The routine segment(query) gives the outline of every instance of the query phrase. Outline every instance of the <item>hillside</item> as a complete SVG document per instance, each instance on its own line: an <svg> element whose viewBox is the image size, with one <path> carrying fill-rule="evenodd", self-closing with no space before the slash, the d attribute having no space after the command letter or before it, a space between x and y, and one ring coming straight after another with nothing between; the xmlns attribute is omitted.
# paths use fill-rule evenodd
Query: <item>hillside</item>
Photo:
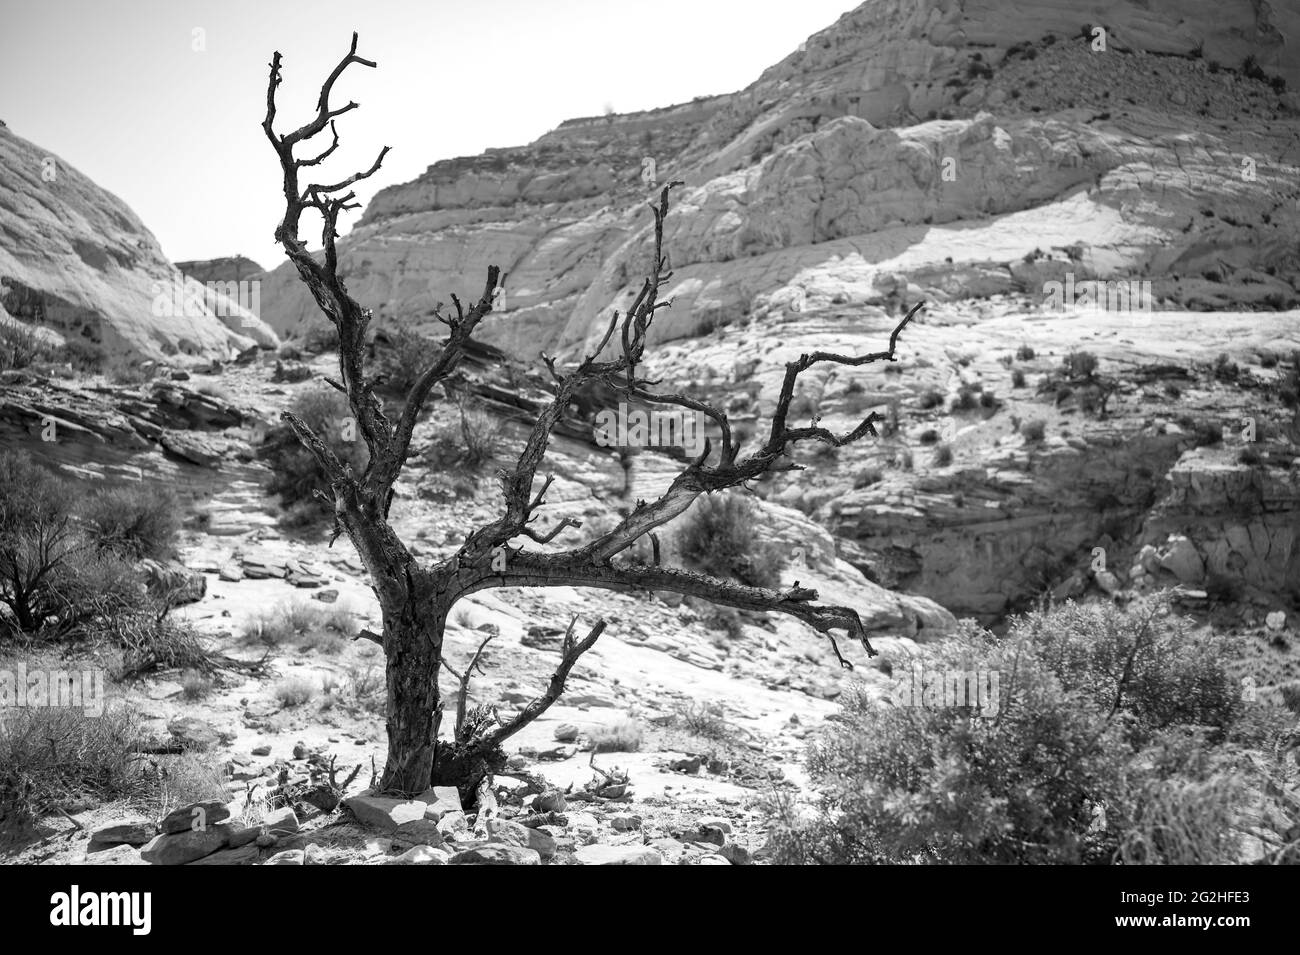
<svg viewBox="0 0 1300 955"><path fill-rule="evenodd" d="M219 290L187 287L179 270L165 258L156 239L124 202L99 187L69 164L0 125L0 316L48 329L61 340L78 339L90 351L106 356L158 358L176 355L223 359L257 345L272 347L279 343L274 333L235 296L233 300Z"/></svg>

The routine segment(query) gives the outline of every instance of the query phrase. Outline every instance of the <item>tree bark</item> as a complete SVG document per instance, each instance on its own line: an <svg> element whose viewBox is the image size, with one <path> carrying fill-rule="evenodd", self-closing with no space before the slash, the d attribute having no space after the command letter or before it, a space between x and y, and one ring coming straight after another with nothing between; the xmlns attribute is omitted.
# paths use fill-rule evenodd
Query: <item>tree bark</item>
<svg viewBox="0 0 1300 955"><path fill-rule="evenodd" d="M448 608L436 605L422 609L419 599L408 599L399 606L384 612L384 648L386 656L387 720L388 751L381 783L384 792L415 796L427 790L432 782L440 717L440 707L438 674Z"/></svg>

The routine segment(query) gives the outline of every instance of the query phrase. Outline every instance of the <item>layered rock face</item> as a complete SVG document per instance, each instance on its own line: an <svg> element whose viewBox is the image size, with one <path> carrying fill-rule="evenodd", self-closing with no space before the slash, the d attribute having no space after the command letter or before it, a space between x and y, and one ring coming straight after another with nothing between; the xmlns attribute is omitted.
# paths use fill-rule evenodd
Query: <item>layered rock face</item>
<svg viewBox="0 0 1300 955"><path fill-rule="evenodd" d="M744 91L650 112L570 121L529 146L437 163L414 182L382 190L342 247L349 287L384 320L423 326L436 300L479 295L488 263L507 271L504 309L480 330L485 339L529 359L540 349L575 349L603 329L610 310L628 303L644 271L650 237L644 199L670 177L685 180L666 234L677 279L673 307L657 324L658 341L688 336L753 314L810 268L836 263L867 297L906 293L945 297L1033 289L1071 270L1078 278L1137 277L1152 280L1154 297L1190 307L1286 307L1296 300L1300 263L1292 237L1300 226L1296 165L1285 149L1295 131L1296 94L1279 89L1282 80L1300 84L1300 63L1283 52L1300 34L1300 14L1242 0L1221 4L1037 3L1003 7L987 2L866 3L811 38ZM267 277L267 318L282 335L322 319L292 269L281 267ZM938 250L925 243L931 226L981 221L1001 217L1009 225L998 247ZM1046 221L1029 228L1005 217L1055 206ZM1276 84L1239 72L1249 55ZM1104 50L1084 27L1106 28Z"/></svg>
<svg viewBox="0 0 1300 955"><path fill-rule="evenodd" d="M904 305L927 300L926 324L909 333L916 365L846 408L898 407L917 459L914 472L888 467L910 453L891 446L843 454L834 470L770 492L832 528L846 557L870 576L991 622L1049 590L1067 596L1099 583L1088 562L1094 546L1110 550L1115 590L1159 578L1201 589L1224 575L1277 600L1297 558L1286 528L1298 518L1292 480L1274 472L1293 446L1277 435L1292 411L1260 395L1290 368L1240 354L1248 341L1277 357L1297 347L1293 309L1300 304L1300 165L1294 156L1300 112L1299 10L1248 0L1201 2L872 0L810 38L744 90L652 112L569 121L529 146L434 164L416 181L381 191L341 247L349 286L385 322L429 329L434 301L480 296L488 263L509 273L498 309L477 334L525 360L544 350L570 356L599 339L613 309L629 305L647 269L653 234L644 201L669 179L683 179L665 228L673 306L655 316L652 344L687 343L650 362L667 381L713 387L740 417L771 406L736 407L738 390L770 404L783 362L812 349L877 351ZM1102 419L1013 388L1000 361L1028 340L1042 357L1025 371L1048 374L1069 347L1095 350L1128 393ZM956 462L938 467L918 440L925 422L948 425L923 399L932 387L955 401L956 381L989 383L1008 410L951 444ZM1213 428L1236 413L1273 421L1276 460L1243 465L1236 446L1207 451L1185 424ZM266 277L267 320L283 335L320 322L318 310L290 268ZM1223 350L1254 364L1251 390L1241 394L1203 370ZM1050 289L1078 289L1101 280L1099 311L1052 302ZM1044 414L1050 433L1041 445L1020 439L1014 421ZM844 493L861 468L885 467L886 480ZM1135 316L1116 316L1103 299L1131 289ZM1131 378L1141 366L1174 366L1173 379ZM810 401L843 399L844 378ZM1155 551L1184 570L1173 575Z"/></svg>
<svg viewBox="0 0 1300 955"><path fill-rule="evenodd" d="M231 256L214 259L176 262L176 267L186 276L204 284L211 282L237 282L261 278L266 270L256 262L243 256Z"/></svg>
<svg viewBox="0 0 1300 955"><path fill-rule="evenodd" d="M122 201L103 190L71 166L5 128L0 128L0 309L14 320L53 331L65 339L81 339L107 356L123 355L159 358L167 354L225 358L256 345L274 346L277 337L247 306L238 293L228 297L224 288L185 285L181 272L165 258L155 238Z"/></svg>

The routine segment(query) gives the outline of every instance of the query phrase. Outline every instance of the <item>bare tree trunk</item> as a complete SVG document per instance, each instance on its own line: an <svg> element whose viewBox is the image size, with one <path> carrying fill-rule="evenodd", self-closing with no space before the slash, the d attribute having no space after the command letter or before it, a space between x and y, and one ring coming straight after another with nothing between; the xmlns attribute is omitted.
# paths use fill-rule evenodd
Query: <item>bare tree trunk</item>
<svg viewBox="0 0 1300 955"><path fill-rule="evenodd" d="M418 600L409 600L393 612L384 612L384 644L386 655L387 720L388 752L381 784L382 790L417 795L428 788L432 780L440 712L438 673L446 615L446 609L434 607L432 613L420 613Z"/></svg>

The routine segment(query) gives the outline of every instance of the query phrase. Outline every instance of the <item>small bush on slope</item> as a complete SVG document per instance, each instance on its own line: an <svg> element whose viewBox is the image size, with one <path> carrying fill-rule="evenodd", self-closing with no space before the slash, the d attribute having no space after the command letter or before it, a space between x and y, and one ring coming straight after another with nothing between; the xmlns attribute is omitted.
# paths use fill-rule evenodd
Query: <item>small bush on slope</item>
<svg viewBox="0 0 1300 955"><path fill-rule="evenodd" d="M176 538L182 520L177 496L168 488L152 484L142 483L102 490L90 496L80 508L80 514L89 524L99 545L115 549L130 557L164 559L175 557Z"/></svg>
<svg viewBox="0 0 1300 955"><path fill-rule="evenodd" d="M286 423L273 428L261 450L262 456L273 474L267 490L280 496L282 504L288 509L287 520L290 524L303 525L318 521L333 511L333 495L314 457L303 447ZM290 403L289 410L299 416L331 449L340 461L351 466L355 474L361 475L368 463L369 453L353 418L350 406L342 395L325 385L312 385L300 392ZM326 496L324 501L315 496L318 491Z"/></svg>
<svg viewBox="0 0 1300 955"><path fill-rule="evenodd" d="M734 493L703 496L697 500L678 534L677 541L682 557L705 573L737 579L750 586L775 587L780 583L781 558L775 547L763 541L759 537L754 503Z"/></svg>

